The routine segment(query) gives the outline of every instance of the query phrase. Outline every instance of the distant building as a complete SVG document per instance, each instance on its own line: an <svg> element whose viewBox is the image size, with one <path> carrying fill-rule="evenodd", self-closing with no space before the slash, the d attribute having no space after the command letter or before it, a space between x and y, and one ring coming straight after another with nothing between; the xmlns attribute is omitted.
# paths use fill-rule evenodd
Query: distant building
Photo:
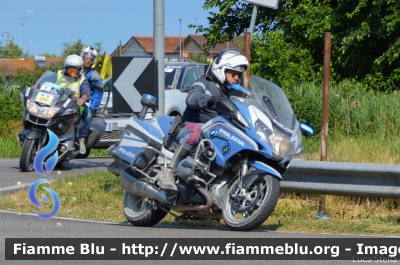
<svg viewBox="0 0 400 265"><path fill-rule="evenodd" d="M29 59L7 58L0 58L0 73L1 75L4 71L5 72L5 76L8 78L15 76L15 75L18 70L22 70L33 71L35 67L36 66L43 67L41 66L58 65L61 61L62 63L64 59L60 58L50 58L40 57L36 57L33 59Z"/></svg>
<svg viewBox="0 0 400 265"><path fill-rule="evenodd" d="M191 34L187 36L165 36L165 61L179 61L180 49L181 47L182 57L184 59L189 59L191 55L196 56L200 55L206 57L209 62L221 51L226 48L233 48L243 53L244 47L239 45L239 41L244 41L244 36L235 36L231 42L220 44L213 48L205 55L201 48L202 46L206 44L206 38L200 34ZM0 75L4 71L7 78L14 76L19 69L24 69L32 72L35 66L40 66L57 65L63 61L63 58L47 58L39 56L32 59L24 59L0 58ZM153 36L132 36L120 49L120 56L130 56L153 57L154 52L153 41L154 41ZM118 55L118 48L111 53L111 57ZM180 48L180 39L182 43Z"/></svg>
<svg viewBox="0 0 400 265"><path fill-rule="evenodd" d="M191 34L185 37L173 36L165 36L164 44L165 50L165 61L179 61L180 49L181 49L183 59L188 59L191 55L196 56L200 55L208 58L206 59L212 62L212 58L225 48L233 48L241 52L244 50L244 46L239 46L239 41L244 41L244 36L235 36L231 42L217 45L215 48L209 50L206 56L202 50L201 47L206 44L206 39L203 35L197 34ZM132 36L120 49L120 56L136 56L153 57L154 52L153 41L154 41L153 36ZM112 57L118 55L118 48L111 53ZM180 48L180 40L182 40L182 44Z"/></svg>

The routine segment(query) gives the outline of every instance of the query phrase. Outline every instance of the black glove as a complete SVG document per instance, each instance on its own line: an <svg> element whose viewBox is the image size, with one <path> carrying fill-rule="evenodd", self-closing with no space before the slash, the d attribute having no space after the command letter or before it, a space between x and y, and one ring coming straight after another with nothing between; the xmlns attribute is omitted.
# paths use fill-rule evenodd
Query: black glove
<svg viewBox="0 0 400 265"><path fill-rule="evenodd" d="M226 96L220 95L218 96L211 96L207 102L207 107L212 108L210 107L214 107L218 100L225 97Z"/></svg>
<svg viewBox="0 0 400 265"><path fill-rule="evenodd" d="M207 107L211 108L212 106L213 108L216 102L216 97L212 96L208 99L207 103Z"/></svg>

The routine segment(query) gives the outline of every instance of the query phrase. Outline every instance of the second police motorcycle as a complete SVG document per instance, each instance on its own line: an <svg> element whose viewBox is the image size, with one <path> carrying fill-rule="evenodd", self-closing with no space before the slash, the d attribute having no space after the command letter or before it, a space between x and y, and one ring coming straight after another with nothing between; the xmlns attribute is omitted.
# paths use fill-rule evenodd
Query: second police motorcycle
<svg viewBox="0 0 400 265"><path fill-rule="evenodd" d="M179 219L187 219L191 220L204 219L224 220L225 224L232 230L247 231L257 228L268 218L273 211L280 195L280 181L294 156L302 151L302 131L306 134L312 134L312 128L297 120L286 96L280 87L260 77L252 76L249 80L251 91L237 85L231 86L232 92L237 91L246 96L232 96L219 99L215 107L221 114L203 125L199 144L188 157L182 160L177 167L177 194L171 194L159 188L157 183L172 157L177 144L174 137L179 129L180 117L157 116L149 120L143 120L149 107L155 111L156 98L148 94L143 95L141 101L143 108L137 119L132 118L126 127L118 145L112 146L106 151L116 159L108 167L109 171L120 176L120 183L125 192L123 207L125 217L132 224L138 226L152 226L158 223L169 213Z"/></svg>

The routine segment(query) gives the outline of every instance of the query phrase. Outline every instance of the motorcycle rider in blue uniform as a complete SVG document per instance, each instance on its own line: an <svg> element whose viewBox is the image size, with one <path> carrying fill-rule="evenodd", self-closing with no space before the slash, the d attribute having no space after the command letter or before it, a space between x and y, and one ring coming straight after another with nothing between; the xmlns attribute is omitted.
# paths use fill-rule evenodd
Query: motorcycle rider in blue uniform
<svg viewBox="0 0 400 265"><path fill-rule="evenodd" d="M103 89L102 80L100 75L97 71L92 68L93 63L96 61L98 54L96 50L92 47L87 47L81 52L81 56L84 63L84 66L82 70L82 74L86 77L90 85L91 92L90 101L85 103L88 106L83 110L82 116L84 124L81 130L80 145L80 153L85 155L86 151L85 140L89 133L92 116L98 109L103 95Z"/></svg>
<svg viewBox="0 0 400 265"><path fill-rule="evenodd" d="M177 188L175 184L176 173L176 169L180 161L190 154L191 150L198 144L201 132L201 128L203 124L220 115L215 108L215 104L219 97L225 97L228 93L230 84L238 84L243 73L248 67L248 59L234 49L225 49L219 53L217 57L213 62L211 66L211 72L210 76L205 75L196 80L188 93L186 100L186 108L183 117L183 127L176 136L176 140L180 143L170 163L163 173L159 181L160 188L168 191L177 192Z"/></svg>

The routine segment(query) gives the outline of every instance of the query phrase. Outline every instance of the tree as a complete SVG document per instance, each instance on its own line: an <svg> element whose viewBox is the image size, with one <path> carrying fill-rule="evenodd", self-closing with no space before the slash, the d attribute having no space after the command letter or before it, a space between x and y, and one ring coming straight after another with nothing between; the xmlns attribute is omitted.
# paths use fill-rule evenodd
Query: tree
<svg viewBox="0 0 400 265"><path fill-rule="evenodd" d="M88 45L83 44L80 38L75 42L74 43L70 42L65 42L60 45L63 45L64 47L60 57L64 58L68 56L68 55L75 54L80 55L80 52L81 54L83 48L87 47ZM102 42L95 42L93 46L96 49L97 51L99 55L102 50Z"/></svg>
<svg viewBox="0 0 400 265"><path fill-rule="evenodd" d="M0 48L0 58L21 58L23 54L23 52L21 48L16 44L15 45L13 41L9 41L7 45L3 47L1 45Z"/></svg>
<svg viewBox="0 0 400 265"><path fill-rule="evenodd" d="M44 56L46 58L57 58L57 55L56 54L52 54L45 52L47 53L43 53L39 55L42 56Z"/></svg>
<svg viewBox="0 0 400 265"><path fill-rule="evenodd" d="M252 46L252 58L257 58L253 52L259 47L272 44L265 37L268 32L281 32L284 43L283 47L272 47L282 52L283 48L291 47L310 54L312 60L309 66L312 70L317 66L322 67L324 33L328 31L332 32L332 64L331 68L337 81L353 78L359 81L365 81L374 88L389 90L396 89L400 86L400 40L398 34L400 30L400 1L368 0L280 0L278 10L261 7L258 8L254 33L265 42L257 41L257 47ZM189 25L195 28L197 33L202 32L206 36L208 48L232 39L234 35L240 35L246 31L250 24L253 4L232 0L223 1L217 0L206 0L203 9L219 8L220 13L210 12L209 23L209 28L197 25ZM278 58L273 58L275 63L280 64Z"/></svg>

